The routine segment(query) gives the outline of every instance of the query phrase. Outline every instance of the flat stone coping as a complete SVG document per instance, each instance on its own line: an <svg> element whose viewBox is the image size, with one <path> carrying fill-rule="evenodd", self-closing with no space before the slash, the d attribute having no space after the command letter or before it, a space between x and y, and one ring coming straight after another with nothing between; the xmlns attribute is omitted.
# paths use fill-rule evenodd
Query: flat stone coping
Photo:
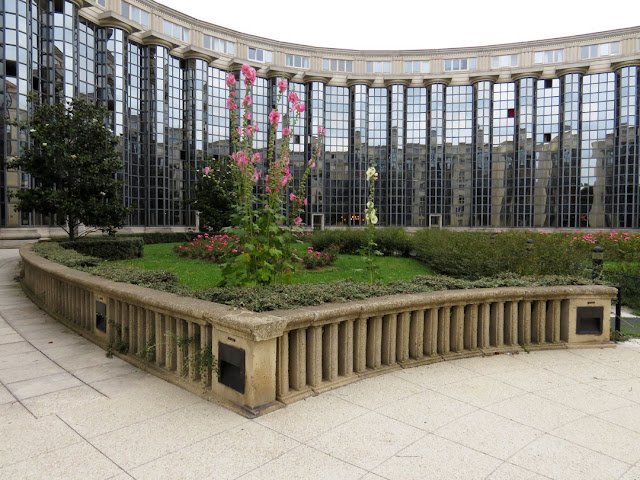
<svg viewBox="0 0 640 480"><path fill-rule="evenodd" d="M640 346L638 339L609 348L567 349L454 360L402 370L367 379L298 402L252 421L155 377L116 358L106 358L102 349L58 323L28 300L15 280L18 250L0 250L0 474L0 478L71 478L112 479L145 478L342 479L366 480L442 478L479 479L635 479L640 477Z"/></svg>

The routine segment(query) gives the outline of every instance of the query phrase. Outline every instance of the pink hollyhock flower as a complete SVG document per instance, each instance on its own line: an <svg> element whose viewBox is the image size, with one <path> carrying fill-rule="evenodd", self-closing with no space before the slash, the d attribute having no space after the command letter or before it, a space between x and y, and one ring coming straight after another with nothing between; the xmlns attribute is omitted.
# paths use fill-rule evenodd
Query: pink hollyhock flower
<svg viewBox="0 0 640 480"><path fill-rule="evenodd" d="M229 95L232 97L235 97L236 95L236 93L232 91Z"/></svg>
<svg viewBox="0 0 640 480"><path fill-rule="evenodd" d="M315 168L316 164L316 162L315 158L312 158L309 163L309 167L311 168Z"/></svg>
<svg viewBox="0 0 640 480"><path fill-rule="evenodd" d="M303 202L304 205L306 206L308 202L308 200L306 197Z"/></svg>
<svg viewBox="0 0 640 480"><path fill-rule="evenodd" d="M319 126L318 129L318 134L324 135L326 132L326 128L325 128L321 126Z"/></svg>
<svg viewBox="0 0 640 480"><path fill-rule="evenodd" d="M285 92L287 88L288 84L287 79L284 79L284 78L278 81L278 87L280 91L281 92Z"/></svg>
<svg viewBox="0 0 640 480"><path fill-rule="evenodd" d="M288 98L289 102L292 103L296 104L299 98L296 92L290 92Z"/></svg>
<svg viewBox="0 0 640 480"><path fill-rule="evenodd" d="M319 147L318 150L318 155L320 155L322 151L322 147Z"/></svg>
<svg viewBox="0 0 640 480"><path fill-rule="evenodd" d="M204 175L207 176L209 174L210 168L211 167L206 166L204 169Z"/></svg>
<svg viewBox="0 0 640 480"><path fill-rule="evenodd" d="M301 216L300 218L299 216L294 219L294 224L297 226L299 226L302 222Z"/></svg>
<svg viewBox="0 0 640 480"><path fill-rule="evenodd" d="M291 130L288 128L284 128L283 131L283 135L285 136L289 136L291 134Z"/></svg>
<svg viewBox="0 0 640 480"><path fill-rule="evenodd" d="M252 163L259 163L261 160L261 155L259 152L252 154Z"/></svg>
<svg viewBox="0 0 640 480"><path fill-rule="evenodd" d="M227 109L231 110L235 110L238 108L236 104L233 99L229 98L228 100L227 98Z"/></svg>
<svg viewBox="0 0 640 480"><path fill-rule="evenodd" d="M260 173L256 170L258 169L254 169L254 172L251 177L251 181L256 182L258 181L260 177Z"/></svg>
<svg viewBox="0 0 640 480"><path fill-rule="evenodd" d="M255 132L259 132L260 131L259 129L259 125L257 122L254 126L254 130Z"/></svg>
<svg viewBox="0 0 640 480"><path fill-rule="evenodd" d="M251 111L247 110L246 109L245 116L246 120L250 121L252 117L252 115Z"/></svg>
<svg viewBox="0 0 640 480"><path fill-rule="evenodd" d="M250 106L252 103L252 98L250 95L246 95L243 100L243 105L246 107Z"/></svg>
<svg viewBox="0 0 640 480"><path fill-rule="evenodd" d="M237 134L240 136L242 135L242 127L238 126L236 129Z"/></svg>
<svg viewBox="0 0 640 480"><path fill-rule="evenodd" d="M236 79L233 73L229 73L227 77L226 82L227 86L232 87L236 84Z"/></svg>
<svg viewBox="0 0 640 480"><path fill-rule="evenodd" d="M294 201L297 198L295 194L294 193L290 193L290 197L289 195L290 201Z"/></svg>
<svg viewBox="0 0 640 480"><path fill-rule="evenodd" d="M300 113L304 112L305 110L305 105L302 103L297 103L295 104L294 105L294 110L295 110Z"/></svg>
<svg viewBox="0 0 640 480"><path fill-rule="evenodd" d="M269 114L269 120L272 125L275 126L277 125L280 119L280 115L278 111L274 110Z"/></svg>
<svg viewBox="0 0 640 480"><path fill-rule="evenodd" d="M241 71L245 78L245 85L249 86L250 85L254 85L256 78L256 73L255 69L247 64L244 64L241 69Z"/></svg>

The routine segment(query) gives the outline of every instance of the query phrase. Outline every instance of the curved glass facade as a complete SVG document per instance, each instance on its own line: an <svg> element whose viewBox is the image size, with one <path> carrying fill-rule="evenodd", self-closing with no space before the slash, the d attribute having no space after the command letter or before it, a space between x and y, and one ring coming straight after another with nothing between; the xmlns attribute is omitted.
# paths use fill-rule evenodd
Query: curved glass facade
<svg viewBox="0 0 640 480"><path fill-rule="evenodd" d="M196 166L205 155L224 156L230 153L229 117L225 108L227 71L238 72L243 61L258 67L258 80L254 90L253 117L263 128L255 137L256 150L266 150L268 112L277 98L277 80L285 76L308 108L295 129L292 141L294 184L299 183L319 126L326 125L325 149L309 180L307 216L322 214L326 225L363 225L367 192L365 169L372 164L380 171L375 193L381 224L414 227L436 225L460 227L587 228L640 228L640 171L638 122L640 89L640 28L527 44L421 52L378 52L332 51L266 41L252 46L252 38L212 26L204 34L184 16L150 1L107 0L105 7L87 2L4 0L0 28L2 37L0 61L0 228L55 225L55 219L30 212L16 212L10 192L30 186L30 176L5 168L6 158L16 155L30 140L5 123L4 118L29 118L28 94L34 91L55 102L81 97L107 105L125 164L122 175L125 202L132 207L128 222L133 227L196 227L196 212L187 204ZM163 15L168 12L182 34L165 33ZM145 16L146 25L135 23Z"/></svg>

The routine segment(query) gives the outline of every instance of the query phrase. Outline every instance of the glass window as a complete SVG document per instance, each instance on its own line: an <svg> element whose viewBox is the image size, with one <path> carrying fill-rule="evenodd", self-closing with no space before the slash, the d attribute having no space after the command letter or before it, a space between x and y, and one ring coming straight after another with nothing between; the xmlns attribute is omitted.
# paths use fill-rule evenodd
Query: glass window
<svg viewBox="0 0 640 480"><path fill-rule="evenodd" d="M323 59L323 70L327 71L348 72L353 72L353 62L349 60L349 61L334 59Z"/></svg>
<svg viewBox="0 0 640 480"><path fill-rule="evenodd" d="M294 55L286 55L286 65L299 68L309 68L309 57L300 56Z"/></svg>
<svg viewBox="0 0 640 480"><path fill-rule="evenodd" d="M598 44L586 46L581 47L581 59L585 59L602 57L607 56L616 55L620 53L620 42L611 42L609 43Z"/></svg>
<svg viewBox="0 0 640 480"><path fill-rule="evenodd" d="M390 73L390 61L371 61L366 64L367 73Z"/></svg>
<svg viewBox="0 0 640 480"><path fill-rule="evenodd" d="M476 58L469 58L467 59L461 59L445 60L445 71L455 71L476 70L477 62Z"/></svg>
<svg viewBox="0 0 640 480"><path fill-rule="evenodd" d="M518 64L518 55L504 55L500 56L492 56L492 68L499 68L516 67Z"/></svg>
<svg viewBox="0 0 640 480"><path fill-rule="evenodd" d="M172 37L179 39L183 41L188 42L188 36L189 30L179 25L173 23L163 19L163 33Z"/></svg>
<svg viewBox="0 0 640 480"><path fill-rule="evenodd" d="M254 61L270 63L272 62L272 53L271 51L258 48L249 47L249 59Z"/></svg>
<svg viewBox="0 0 640 480"><path fill-rule="evenodd" d="M122 15L140 24L149 27L149 13L135 6L123 1L122 4Z"/></svg>
<svg viewBox="0 0 640 480"><path fill-rule="evenodd" d="M534 63L538 64L557 63L563 61L563 50L562 49L558 50L554 50L542 51L535 52L534 57Z"/></svg>
<svg viewBox="0 0 640 480"><path fill-rule="evenodd" d="M430 70L430 61L405 61L405 73L428 73Z"/></svg>
<svg viewBox="0 0 640 480"><path fill-rule="evenodd" d="M235 47L234 43L229 41L208 35L204 34L203 46L208 49L209 49L223 53L233 55L234 53Z"/></svg>

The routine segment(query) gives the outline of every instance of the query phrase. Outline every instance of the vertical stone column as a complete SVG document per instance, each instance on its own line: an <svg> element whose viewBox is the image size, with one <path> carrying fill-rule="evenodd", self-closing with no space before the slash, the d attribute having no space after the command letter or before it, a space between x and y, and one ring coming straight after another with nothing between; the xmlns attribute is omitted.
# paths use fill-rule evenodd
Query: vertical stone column
<svg viewBox="0 0 640 480"><path fill-rule="evenodd" d="M425 311L421 309L412 312L410 322L410 332L409 336L410 340L409 349L409 354L411 358L418 359L422 357L424 353L424 335Z"/></svg>

